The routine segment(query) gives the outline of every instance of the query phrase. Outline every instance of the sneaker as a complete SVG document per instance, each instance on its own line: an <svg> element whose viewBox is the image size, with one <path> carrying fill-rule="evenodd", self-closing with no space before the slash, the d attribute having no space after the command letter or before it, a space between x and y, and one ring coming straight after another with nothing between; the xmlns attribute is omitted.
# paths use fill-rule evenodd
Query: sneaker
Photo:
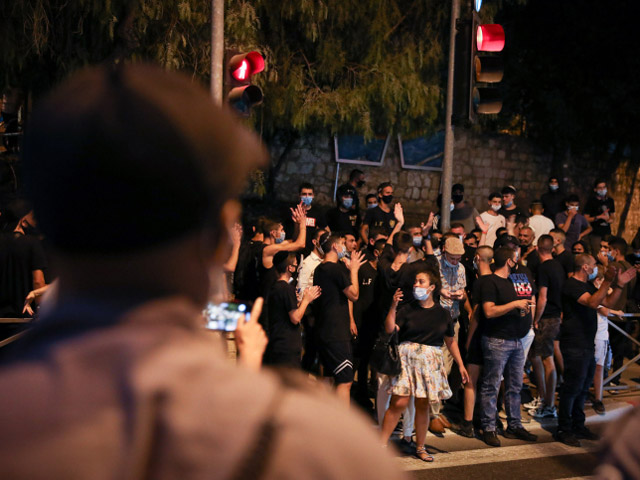
<svg viewBox="0 0 640 480"><path fill-rule="evenodd" d="M501 443L495 431L484 431L483 434L483 441L488 445L494 447L500 447Z"/></svg>
<svg viewBox="0 0 640 480"><path fill-rule="evenodd" d="M600 436L590 430L585 426L582 427L578 428L574 428L574 434L576 438L580 439L593 440L598 440Z"/></svg>
<svg viewBox="0 0 640 480"><path fill-rule="evenodd" d="M475 434L473 424L471 421L467 421L463 420L459 427L455 432L456 433L462 436L469 438L474 438Z"/></svg>
<svg viewBox="0 0 640 480"><path fill-rule="evenodd" d="M538 408L538 407L542 405L542 400L540 397L536 397L531 401L522 405L527 410L534 410Z"/></svg>
<svg viewBox="0 0 640 480"><path fill-rule="evenodd" d="M525 441L533 442L537 441L537 435L532 434L522 427L508 427L503 435L507 438L524 440Z"/></svg>
<svg viewBox="0 0 640 480"><path fill-rule="evenodd" d="M605 407L602 401L595 400L592 404L592 407L595 412L600 415L604 415L606 412Z"/></svg>
<svg viewBox="0 0 640 480"><path fill-rule="evenodd" d="M547 418L557 418L557 412L555 406L548 406L544 405L546 406L541 406L534 410L530 410L528 413L534 418L538 419Z"/></svg>
<svg viewBox="0 0 640 480"><path fill-rule="evenodd" d="M553 435L554 439L565 444L569 446L578 447L582 446L579 440L572 432L562 431L558 431Z"/></svg>

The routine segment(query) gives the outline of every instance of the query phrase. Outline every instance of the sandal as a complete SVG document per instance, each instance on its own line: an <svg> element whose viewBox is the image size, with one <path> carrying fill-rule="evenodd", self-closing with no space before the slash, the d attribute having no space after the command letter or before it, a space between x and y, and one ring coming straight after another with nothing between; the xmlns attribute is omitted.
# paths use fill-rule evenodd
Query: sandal
<svg viewBox="0 0 640 480"><path fill-rule="evenodd" d="M434 461L434 460L433 456L428 453L424 445L423 445L416 447L415 456L422 461L430 463Z"/></svg>

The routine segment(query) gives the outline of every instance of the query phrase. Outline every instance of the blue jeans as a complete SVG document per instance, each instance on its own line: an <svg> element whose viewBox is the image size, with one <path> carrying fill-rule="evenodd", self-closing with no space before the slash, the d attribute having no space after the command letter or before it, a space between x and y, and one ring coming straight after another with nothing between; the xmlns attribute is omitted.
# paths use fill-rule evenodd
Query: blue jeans
<svg viewBox="0 0 640 480"><path fill-rule="evenodd" d="M558 421L558 431L571 432L585 427L584 403L594 376L595 368L595 357L593 348L565 348L561 347L564 363L564 382L560 391L559 398Z"/></svg>
<svg viewBox="0 0 640 480"><path fill-rule="evenodd" d="M502 377L504 375L505 387L505 404L508 426L514 428L522 427L520 410L521 406L520 393L522 386L522 379L525 361L523 346L520 339L508 340L483 336L482 345L484 361L483 370L483 379L480 391L481 413L481 425L484 431L496 431L497 398Z"/></svg>

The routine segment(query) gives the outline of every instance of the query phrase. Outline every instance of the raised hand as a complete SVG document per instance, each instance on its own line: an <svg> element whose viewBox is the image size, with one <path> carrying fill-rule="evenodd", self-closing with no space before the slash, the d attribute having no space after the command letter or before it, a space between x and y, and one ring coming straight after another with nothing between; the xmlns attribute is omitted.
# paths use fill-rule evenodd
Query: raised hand
<svg viewBox="0 0 640 480"><path fill-rule="evenodd" d="M617 282L619 286L623 286L635 278L637 273L635 268L631 267L623 272L623 271L618 272L617 278Z"/></svg>
<svg viewBox="0 0 640 480"><path fill-rule="evenodd" d="M608 282L612 282L616 277L618 274L618 270L616 267L612 266L608 266L605 271L604 274L604 280Z"/></svg>
<svg viewBox="0 0 640 480"><path fill-rule="evenodd" d="M352 271L358 271L361 266L366 262L365 257L363 252L355 251L351 255L350 260L345 257L344 261L347 267Z"/></svg>
<svg viewBox="0 0 640 480"><path fill-rule="evenodd" d="M488 231L488 227L484 221L482 220L481 216L476 216L475 219L476 225L480 228L483 233L486 233Z"/></svg>
<svg viewBox="0 0 640 480"><path fill-rule="evenodd" d="M243 231L242 226L238 223L236 222L233 227L231 233L231 238L233 245L238 246L240 245L242 238Z"/></svg>
<svg viewBox="0 0 640 480"><path fill-rule="evenodd" d="M301 225L306 224L306 210L305 210L302 202L300 202L295 208L291 208L292 218L293 221Z"/></svg>
<svg viewBox="0 0 640 480"><path fill-rule="evenodd" d="M404 217L402 205L400 203L396 203L394 206L394 215L399 224L404 224Z"/></svg>
<svg viewBox="0 0 640 480"><path fill-rule="evenodd" d="M422 233L423 237L426 237L429 233L433 225L434 220L435 216L434 212L430 212L428 219L426 223L421 223Z"/></svg>
<svg viewBox="0 0 640 480"><path fill-rule="evenodd" d="M392 301L393 305L397 306L402 299L403 297L403 293L401 289L397 289L393 296L393 300Z"/></svg>

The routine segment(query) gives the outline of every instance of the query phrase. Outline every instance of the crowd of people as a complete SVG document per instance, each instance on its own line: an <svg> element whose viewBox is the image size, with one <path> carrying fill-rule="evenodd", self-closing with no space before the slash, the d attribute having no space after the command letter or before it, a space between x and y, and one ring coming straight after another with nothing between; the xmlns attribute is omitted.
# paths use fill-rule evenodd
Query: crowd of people
<svg viewBox="0 0 640 480"><path fill-rule="evenodd" d="M605 182L599 179L582 215L578 196L560 191L558 178L549 178L549 190L526 209L515 204L516 187L510 185L488 196L486 210L481 213L464 199L464 185L453 185L449 230L440 230L440 213L432 213L419 224L406 224L402 205L393 199L393 184L384 181L360 203L366 173L353 169L348 182L337 189L335 206L325 212L314 204L314 185L304 182L299 188L299 204L291 208L291 219L254 218L244 226L251 234L237 245L238 257L230 294L243 301L266 300L261 322L269 339L264 364L291 367L331 378L338 396L348 403L352 399L371 412L373 396L384 445L402 418L402 445L427 462L433 459L424 448L427 427L438 433L449 427L467 437L479 436L490 446L500 446L498 434L533 442L537 438L522 426L522 408L535 418L558 418L557 440L579 446L579 439L597 437L585 425L584 404L592 384L596 385L592 408L603 415L603 377L611 365L607 360L613 347L613 369L619 368L629 346L622 335L612 332L610 343L607 319L627 311L640 312L640 287L634 278L640 266L640 234L628 245L623 238L610 235L616 209ZM402 369L397 376L380 375L370 363L375 341L397 333ZM444 401L461 406L463 421L454 426L441 411ZM538 394L523 407L521 397L525 370ZM506 410L506 429L497 413ZM556 393L559 378L562 384L557 402Z"/></svg>
<svg viewBox="0 0 640 480"><path fill-rule="evenodd" d="M148 66L121 64L90 69L68 79L35 109L25 139L26 182L32 206L15 215L0 238L3 317L31 316L46 291L36 319L25 334L0 352L1 419L0 460L9 478L91 478L99 475L133 478L158 478L227 476L231 478L402 478L385 449L395 430L401 426L399 443L425 462L434 461L424 442L428 432L452 428L462 435L482 438L489 446L501 446L498 434L531 442L537 437L523 427L521 397L525 371L539 394L526 408L534 418L558 417L557 439L571 446L597 436L585 426L584 402L593 382L595 411L603 414L602 389L611 346L614 370L624 360L628 344L607 328L608 317L639 308L640 231L631 244L610 233L616 210L604 181L597 180L583 216L579 211L579 197L562 193L557 177L549 179L549 190L526 210L515 203L517 189L512 185L490 195L482 213L464 199L464 185L453 185L450 209L451 226L443 232L440 214L432 213L416 224L406 223L402 205L394 200L394 186L386 181L364 197L365 173L356 169L337 191L335 206L326 212L314 203L314 185L302 183L297 201L283 218L255 217L238 226L238 198L248 172L266 162L265 148L226 111L212 105L206 92L184 77ZM252 304L250 315L236 327L239 366L229 363L215 338L205 328L202 310L214 294L219 298ZM376 342L392 342L397 341L398 374L382 374L371 361ZM311 388L303 375L287 376L277 366L330 378L337 395ZM359 416L348 413L352 401L373 412L380 428L377 438ZM453 426L442 410L446 402L462 406L463 420ZM507 427L498 413L505 408Z"/></svg>

